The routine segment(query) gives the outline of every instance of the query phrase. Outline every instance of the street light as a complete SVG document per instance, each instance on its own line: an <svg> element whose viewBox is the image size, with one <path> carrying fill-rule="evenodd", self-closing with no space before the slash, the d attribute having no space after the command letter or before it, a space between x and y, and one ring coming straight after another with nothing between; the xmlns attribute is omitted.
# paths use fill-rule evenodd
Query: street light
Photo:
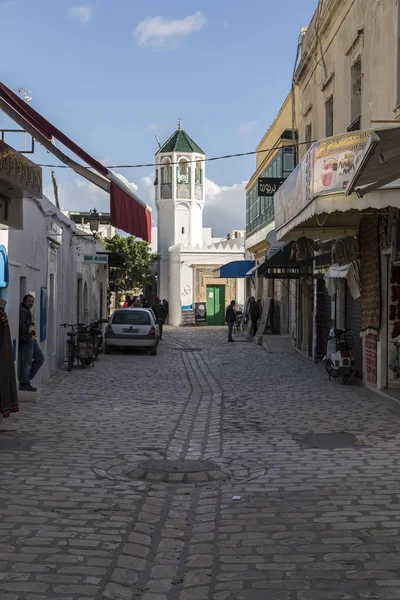
<svg viewBox="0 0 400 600"><path fill-rule="evenodd" d="M99 231L100 221L100 216L96 209L94 209L90 212L89 219L89 223L91 232L95 235Z"/></svg>

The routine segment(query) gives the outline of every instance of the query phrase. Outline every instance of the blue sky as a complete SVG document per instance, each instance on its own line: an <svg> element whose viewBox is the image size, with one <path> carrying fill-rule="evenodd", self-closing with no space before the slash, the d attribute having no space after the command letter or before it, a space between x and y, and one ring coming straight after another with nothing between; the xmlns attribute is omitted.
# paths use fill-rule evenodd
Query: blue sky
<svg viewBox="0 0 400 600"><path fill-rule="evenodd" d="M157 147L155 133L163 141L174 131L180 117L184 128L209 156L253 150L273 120L289 90L300 26L309 24L318 0L287 0L283 2L268 0L209 0L198 3L179 0L143 2L136 0L96 0L89 2L62 0L0 0L0 10L2 47L8 49L0 71L0 80L12 89L22 87L32 91L32 106L40 112L96 158L108 164L152 163ZM205 213L205 225L212 226L215 234L224 235L228 229L244 227L244 183L254 171L255 157L247 157L215 162L207 164L208 195ZM76 210L91 208L94 204L101 210L107 210L107 197L78 178L75 174L60 169L56 171L63 207ZM137 187L138 194L147 202L153 205L152 168L117 170ZM55 163L55 158L39 149L33 159L37 162ZM51 196L49 169L44 169L46 192ZM0 128L7 128L11 122L0 112ZM9 138L11 145L18 146L18 140Z"/></svg>

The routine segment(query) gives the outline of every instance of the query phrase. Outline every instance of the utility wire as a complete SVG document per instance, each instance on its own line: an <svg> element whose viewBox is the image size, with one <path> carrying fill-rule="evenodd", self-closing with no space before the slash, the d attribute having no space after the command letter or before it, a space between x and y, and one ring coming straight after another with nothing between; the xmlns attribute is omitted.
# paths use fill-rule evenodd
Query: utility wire
<svg viewBox="0 0 400 600"><path fill-rule="evenodd" d="M270 152L279 149L276 145L275 147L259 150L247 152L224 155L202 159L196 159L185 161L186 163L208 162L239 157L247 156ZM148 164L109 165L104 167L108 169L117 169L154 167L158 167L162 166L162 163L146 163ZM284 148L295 148L300 145L310 144L315 143L316 140L312 141L307 141L281 146ZM38 166L45 168L61 168L70 169L69 165L38 164ZM176 165L180 162L170 162L169 165ZM80 166L89 170L92 168L84 165Z"/></svg>

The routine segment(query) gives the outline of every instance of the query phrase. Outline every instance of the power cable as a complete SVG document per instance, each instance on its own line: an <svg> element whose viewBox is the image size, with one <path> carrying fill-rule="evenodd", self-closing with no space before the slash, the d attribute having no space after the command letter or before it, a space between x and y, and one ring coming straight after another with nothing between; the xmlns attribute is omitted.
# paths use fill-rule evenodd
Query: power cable
<svg viewBox="0 0 400 600"><path fill-rule="evenodd" d="M279 149L276 145L275 147L259 150L247 152L224 155L201 159L203 160L195 159L186 161L187 163L208 162L233 158L253 155L270 152ZM154 167L158 167L162 166L161 163L148 163L146 164L108 165L104 168L111 169L141 168ZM37 166L44 168L61 168L70 169L69 165L38 164ZM297 142L296 144L292 144L281 146L284 148L295 148L300 145L311 144L316 142L318 140L311 141ZM80 165L84 168L91 170L92 168L84 165ZM176 165L180 162L170 162L169 165Z"/></svg>

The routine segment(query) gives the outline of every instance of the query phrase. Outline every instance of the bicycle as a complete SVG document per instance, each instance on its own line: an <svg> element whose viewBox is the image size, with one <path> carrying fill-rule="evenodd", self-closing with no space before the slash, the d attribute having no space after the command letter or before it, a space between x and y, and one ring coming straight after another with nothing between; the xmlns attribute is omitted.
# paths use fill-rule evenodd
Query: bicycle
<svg viewBox="0 0 400 600"><path fill-rule="evenodd" d="M94 366L94 351L90 336L88 332L88 327L82 323L72 324L65 323L60 326L66 328L71 328L71 331L67 332L67 368L69 372L72 371L75 360L80 363L82 368L85 368L91 364Z"/></svg>

